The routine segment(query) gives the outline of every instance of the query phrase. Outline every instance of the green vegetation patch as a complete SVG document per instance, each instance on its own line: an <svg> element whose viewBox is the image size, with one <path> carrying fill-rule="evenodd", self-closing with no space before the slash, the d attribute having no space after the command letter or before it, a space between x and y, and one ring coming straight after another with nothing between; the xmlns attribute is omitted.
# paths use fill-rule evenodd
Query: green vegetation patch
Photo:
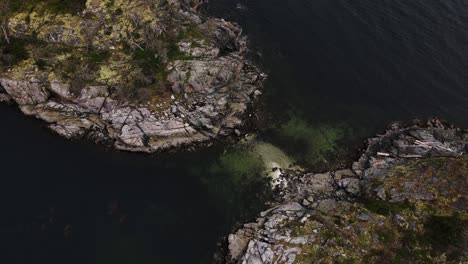
<svg viewBox="0 0 468 264"><path fill-rule="evenodd" d="M103 63L109 60L110 56L111 56L111 52L107 50L92 49L91 51L87 52L85 56L90 63L97 64Z"/></svg>
<svg viewBox="0 0 468 264"><path fill-rule="evenodd" d="M252 178L257 178L260 173L264 171L264 165L261 157L256 154L246 147L242 147L237 149L232 150L222 155L216 163L211 166L210 171L214 174L221 175L219 174L224 174L228 175L229 179L235 184L242 184L242 182Z"/></svg>
<svg viewBox="0 0 468 264"><path fill-rule="evenodd" d="M337 151L339 142L344 138L346 132L344 127L324 125L312 125L310 124L300 117L294 116L286 123L280 127L279 131L280 135L286 139L299 153L296 153L295 157L309 165L314 165L319 162L326 162L329 155Z"/></svg>
<svg viewBox="0 0 468 264"><path fill-rule="evenodd" d="M143 72L146 74L157 74L157 73L165 70L164 65L159 55L154 51L137 48L132 53L132 57L135 63L141 67Z"/></svg>
<svg viewBox="0 0 468 264"><path fill-rule="evenodd" d="M464 231L468 226L468 220L463 218L459 213L455 213L450 216L439 216L431 215L424 225L425 231L421 238L422 241L426 241L431 245L433 254L442 254L446 253L448 258L452 260L458 259L462 253Z"/></svg>
<svg viewBox="0 0 468 264"><path fill-rule="evenodd" d="M263 209L265 203L270 196L270 189L268 183L268 179L265 175L265 169L263 161L261 157L253 151L252 146L246 145L242 145L227 149L217 157L206 164L199 164L193 168L193 173L198 174L201 178L202 183L206 186L207 190L214 198L220 209L226 216L229 220L242 218L246 219L254 216L259 210Z"/></svg>
<svg viewBox="0 0 468 264"><path fill-rule="evenodd" d="M439 215L450 215L454 208L459 207L458 202L468 200L468 195L460 190L468 190L468 157L462 157L458 158L452 157L439 157L419 160L395 167L385 178L382 182L376 182L372 183L374 187L379 186L384 189L386 193L395 193L401 198L405 199L418 206L419 210L423 210L429 213Z"/></svg>
<svg viewBox="0 0 468 264"><path fill-rule="evenodd" d="M191 25L180 31L178 35L177 34L177 39L178 41L186 39L199 40L203 40L207 41L210 39L209 38L202 30L195 26Z"/></svg>
<svg viewBox="0 0 468 264"><path fill-rule="evenodd" d="M11 12L30 11L34 10L40 14L47 12L54 13L77 13L85 9L86 5L86 0L26 0L22 1L14 0L9 0L11 1L6 0L9 4Z"/></svg>
<svg viewBox="0 0 468 264"><path fill-rule="evenodd" d="M407 201L401 202L390 202L381 200L373 199L371 200L365 201L364 204L365 208L374 213L385 216L388 216L402 213L406 210L410 210L415 208L416 207Z"/></svg>
<svg viewBox="0 0 468 264"><path fill-rule="evenodd" d="M148 102L164 101L168 96L169 88L167 80L168 72L168 65L178 60L192 60L193 58L180 50L178 45L179 41L187 41L201 45L211 37L202 31L197 24L176 15L162 18L156 7L158 1L105 1L105 7L98 5L104 10L90 10L84 14L79 13L86 9L87 0L28 0L22 1L6 0L0 2L0 22L6 24L9 18L14 16L18 21L6 32L11 39L11 44L6 43L6 39L0 31L0 65L2 69L15 67L21 61L31 58L34 68L39 69L38 73L71 84L75 95L84 85L91 84L111 86L113 96L125 101ZM55 39L54 34L65 37L58 39L65 44L43 43ZM172 30L161 31L158 26L159 21ZM106 21L98 21L93 12L100 13L99 18ZM21 36L21 39L13 39L12 35ZM31 30L23 32L33 27L37 32ZM99 1L94 1L92 5L99 4ZM31 25L33 18L35 23Z"/></svg>
<svg viewBox="0 0 468 264"><path fill-rule="evenodd" d="M14 38L10 38L10 42L9 44L3 39L0 40L0 67L12 67L18 63L29 58L29 54L27 49L28 41L20 39Z"/></svg>
<svg viewBox="0 0 468 264"><path fill-rule="evenodd" d="M177 44L175 43L170 43L168 50L168 55L167 53L168 59L169 61L184 60L192 60L193 58L194 57L184 54L186 53L181 52Z"/></svg>
<svg viewBox="0 0 468 264"><path fill-rule="evenodd" d="M468 170L468 159L464 157L442 157L436 158L422 159L398 166L376 185L386 189L387 193L395 194L404 199L397 202L371 197L364 197L358 202L352 203L338 202L338 207L328 213L312 211L308 220L303 223L297 222L285 223L286 228L290 229L293 236L313 236L313 242L300 246L302 250L294 263L467 263L466 249L468 222L468 214L465 207L459 204L467 201L466 197ZM430 192L431 196L423 195Z"/></svg>

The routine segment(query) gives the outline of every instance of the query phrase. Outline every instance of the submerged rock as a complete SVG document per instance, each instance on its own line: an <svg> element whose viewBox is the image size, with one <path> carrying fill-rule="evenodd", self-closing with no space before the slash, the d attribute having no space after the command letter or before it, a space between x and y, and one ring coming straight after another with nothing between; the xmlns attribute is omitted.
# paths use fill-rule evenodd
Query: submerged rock
<svg viewBox="0 0 468 264"><path fill-rule="evenodd" d="M262 84L265 76L246 59L246 39L237 25L220 19L207 17L196 11L202 1L193 0L149 1L145 0L127 1L113 1L78 0L69 2L25 1L10 10L8 24L8 31L14 44L0 43L0 58L15 58L0 62L0 101L15 101L24 113L46 121L51 129L67 138L90 138L96 141L111 142L117 149L148 152L207 141L217 137L231 135L241 124L249 104ZM17 45L19 49L13 49L8 45Z"/></svg>
<svg viewBox="0 0 468 264"><path fill-rule="evenodd" d="M279 194L271 208L261 213L255 222L247 224L229 236L229 256L226 262L247 264L262 263L386 263L390 260L403 263L433 263L464 262L468 261L467 241L468 217L466 202L468 185L468 131L449 126L435 119L425 124L420 123L407 126L395 124L382 135L369 140L367 148L352 169L316 174L287 171L281 176L286 184L276 186Z"/></svg>

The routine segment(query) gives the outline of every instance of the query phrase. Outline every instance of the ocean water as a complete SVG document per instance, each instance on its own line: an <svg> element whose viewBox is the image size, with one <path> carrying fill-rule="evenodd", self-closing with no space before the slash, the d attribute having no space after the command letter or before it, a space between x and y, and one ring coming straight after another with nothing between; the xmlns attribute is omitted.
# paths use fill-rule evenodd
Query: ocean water
<svg viewBox="0 0 468 264"><path fill-rule="evenodd" d="M269 110L278 113L286 109L301 112L312 122L348 122L355 126L381 127L394 120L406 120L417 117L440 116L461 125L468 125L468 77L466 73L468 62L468 2L460 0L387 0L383 1L361 0L352 1L342 0L220 0L211 2L210 10L242 25L245 33L249 35L254 52L270 76L266 89Z"/></svg>
<svg viewBox="0 0 468 264"><path fill-rule="evenodd" d="M391 121L440 116L461 126L468 125L468 2L460 0L236 0L211 0L206 12L239 23L250 40L252 58L269 76L261 103L259 139L273 144L301 162L304 166L335 159L338 152L358 148L363 139L380 131ZM237 221L248 219L262 208L262 183L248 177L258 165L245 158L243 150L222 144L190 153L148 155L123 153L82 141L69 142L50 133L40 122L22 115L15 108L2 105L0 109L2 148L0 154L0 259L1 263L210 263L220 237L225 236ZM247 177L237 177L245 171Z"/></svg>

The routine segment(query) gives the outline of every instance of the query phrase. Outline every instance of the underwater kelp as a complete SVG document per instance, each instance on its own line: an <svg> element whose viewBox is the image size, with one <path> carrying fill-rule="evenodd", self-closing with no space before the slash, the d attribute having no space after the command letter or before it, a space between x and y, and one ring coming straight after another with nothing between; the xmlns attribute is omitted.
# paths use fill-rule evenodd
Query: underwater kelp
<svg viewBox="0 0 468 264"><path fill-rule="evenodd" d="M313 165L319 162L326 162L329 155L339 150L339 141L342 140L349 131L344 125L333 126L324 124L312 125L302 118L297 116L293 116L284 124L280 126L279 133L291 147L285 147L285 149L292 149L295 151L294 156L300 161L308 165Z"/></svg>
<svg viewBox="0 0 468 264"><path fill-rule="evenodd" d="M231 181L236 184L240 184L244 181L257 176L264 170L264 166L262 162L261 157L252 152L249 147L243 146L238 148L228 151L222 155L215 164L210 167L210 171L214 174L220 174L222 173L230 176Z"/></svg>
<svg viewBox="0 0 468 264"><path fill-rule="evenodd" d="M269 196L269 186L265 171L265 166L261 156L254 152L252 144L241 144L238 146L232 147L226 150L208 164L199 165L192 168L192 173L197 174L201 177L202 182L210 193L214 196L219 204L220 210L223 210L227 218L234 219L240 217L244 218L249 217L260 210Z"/></svg>

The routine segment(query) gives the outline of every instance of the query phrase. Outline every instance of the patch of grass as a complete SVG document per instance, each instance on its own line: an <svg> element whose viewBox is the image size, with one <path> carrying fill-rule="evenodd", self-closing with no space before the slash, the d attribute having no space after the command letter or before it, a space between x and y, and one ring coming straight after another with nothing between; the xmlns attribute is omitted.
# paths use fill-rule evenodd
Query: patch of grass
<svg viewBox="0 0 468 264"><path fill-rule="evenodd" d="M168 48L168 59L169 61L184 60L191 60L194 58L192 57L187 55L180 51L180 50L176 43L171 43Z"/></svg>
<svg viewBox="0 0 468 264"><path fill-rule="evenodd" d="M179 32L177 36L177 41L180 41L186 39L206 40L208 40L209 37L203 32L201 30L197 25L192 25L187 27L183 30L179 31Z"/></svg>
<svg viewBox="0 0 468 264"><path fill-rule="evenodd" d="M156 74L162 71L164 71L164 66L160 57L154 52L150 50L135 49L132 54L132 57L137 65L141 67L145 75L149 75Z"/></svg>
<svg viewBox="0 0 468 264"><path fill-rule="evenodd" d="M102 63L106 61L110 58L111 54L110 51L105 50L101 50L93 49L92 51L87 54L87 60L91 63Z"/></svg>
<svg viewBox="0 0 468 264"><path fill-rule="evenodd" d="M46 2L46 8L53 13L64 13L68 12L72 13L76 13L84 9L86 5L86 0L47 0L41 2Z"/></svg>
<svg viewBox="0 0 468 264"><path fill-rule="evenodd" d="M348 258L346 259L338 259L337 262L339 264L356 264L360 262L353 258Z"/></svg>
<svg viewBox="0 0 468 264"><path fill-rule="evenodd" d="M432 215L428 217L424 224L423 232L408 231L401 237L402 246L396 253L395 263L405 263L416 262L421 263L425 262L438 263L435 259L445 259L449 261L449 263L456 263L460 260L463 253L463 232L468 223L457 213L455 213L451 216L442 216Z"/></svg>
<svg viewBox="0 0 468 264"><path fill-rule="evenodd" d="M38 70L45 70L48 65L47 61L43 59L39 59L35 60L35 62L36 66L40 69Z"/></svg>
<svg viewBox="0 0 468 264"><path fill-rule="evenodd" d="M181 51L180 51L179 47L177 43L183 40L198 39L206 39L207 37L195 26L190 26L184 30L180 30L178 33L174 34L175 33L167 34L163 35L161 39L165 50L167 51L167 61L186 60L192 60L194 57L187 55Z"/></svg>
<svg viewBox="0 0 468 264"><path fill-rule="evenodd" d="M425 232L421 239L431 244L433 253L438 254L446 253L449 260L454 260L459 258L462 254L463 240L463 234L464 228L468 225L468 221L462 219L458 213L456 213L451 216L439 216L431 215L424 225Z"/></svg>
<svg viewBox="0 0 468 264"><path fill-rule="evenodd" d="M34 10L40 13L48 12L53 13L77 13L83 10L86 6L86 0L27 0L23 1L11 0L10 3L10 10L13 12L26 11L30 11ZM43 8L35 10L35 8L41 3Z"/></svg>
<svg viewBox="0 0 468 264"><path fill-rule="evenodd" d="M383 243L388 243L392 242L396 239L395 236L395 231L392 230L384 227L380 228L377 233L378 237L378 240Z"/></svg>
<svg viewBox="0 0 468 264"><path fill-rule="evenodd" d="M6 41L2 39L0 42L0 60L2 65L7 67L11 67L24 60L28 59L29 55L27 49L28 41L20 39L14 38L10 38L10 44L6 43Z"/></svg>
<svg viewBox="0 0 468 264"><path fill-rule="evenodd" d="M414 205L405 200L404 202L391 202L380 200L375 199L373 200L369 200L364 202L364 204L365 208L369 210L369 211L380 215L387 216L394 214L398 214L406 210L414 210Z"/></svg>

